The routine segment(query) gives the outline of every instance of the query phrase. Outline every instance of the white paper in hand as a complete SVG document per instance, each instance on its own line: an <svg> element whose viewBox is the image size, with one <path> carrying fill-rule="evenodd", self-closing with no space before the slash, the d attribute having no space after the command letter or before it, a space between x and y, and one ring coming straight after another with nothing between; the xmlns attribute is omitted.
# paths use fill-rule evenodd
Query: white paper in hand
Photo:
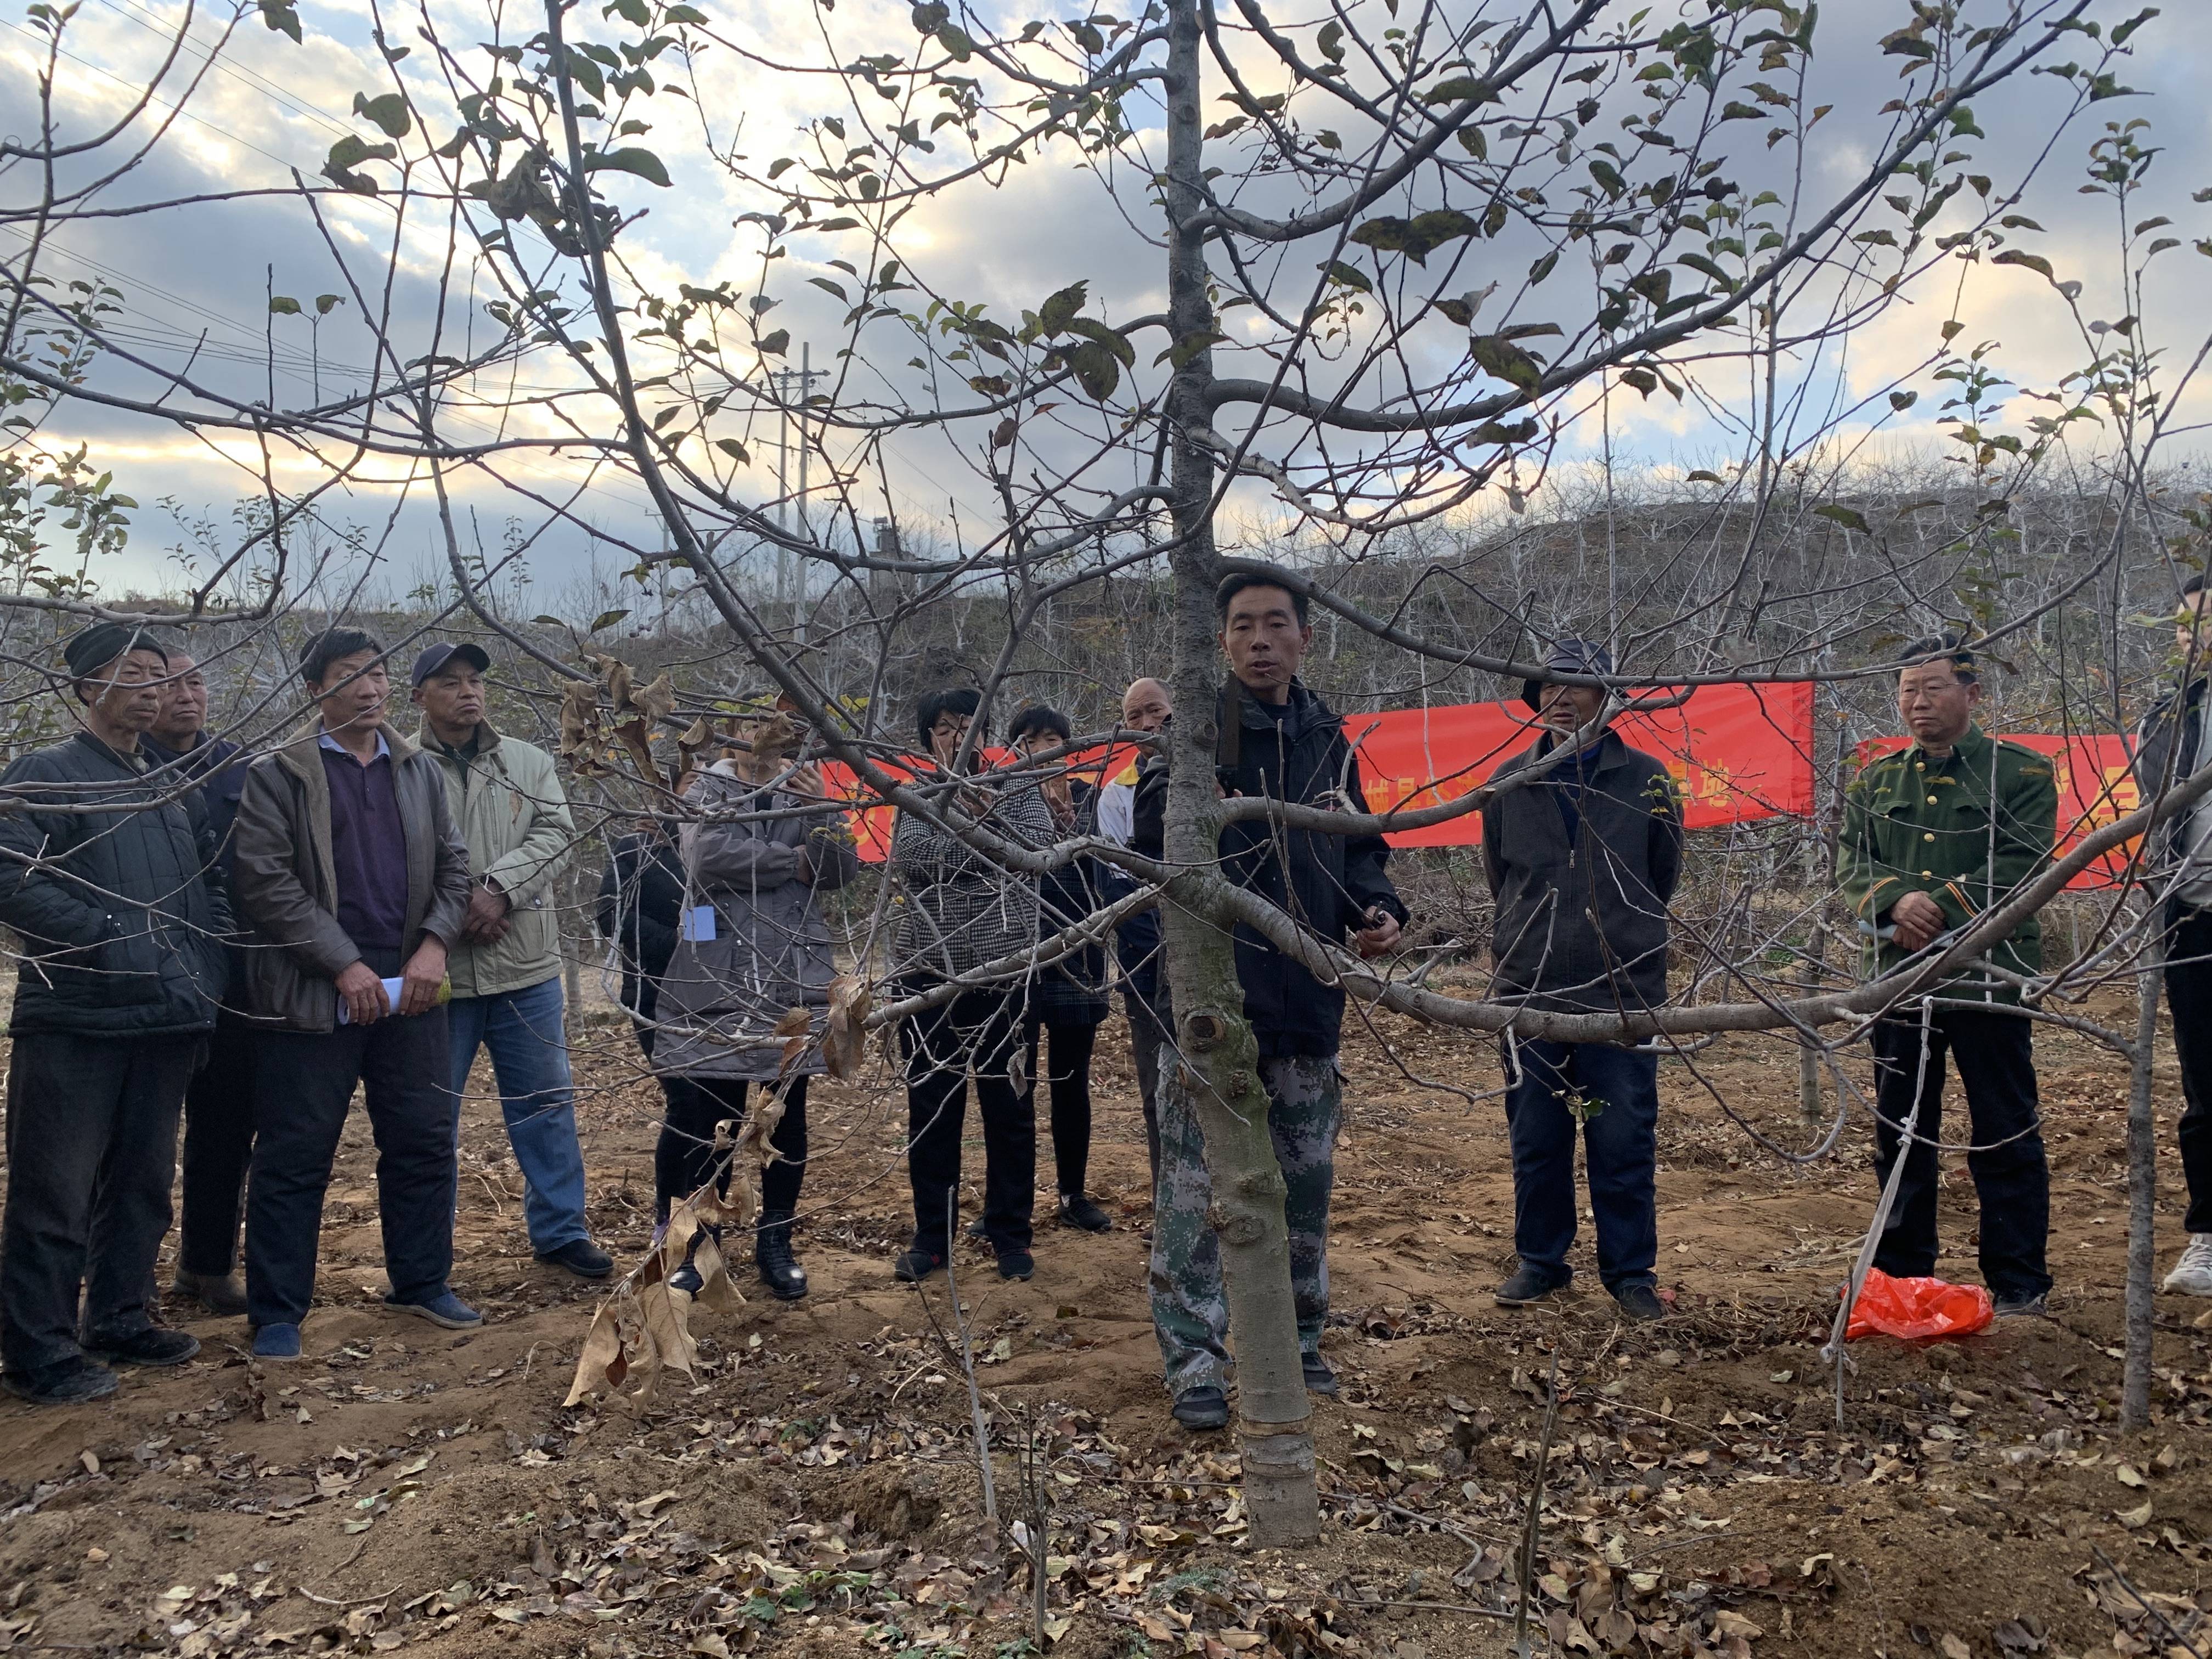
<svg viewBox="0 0 2212 1659"><path fill-rule="evenodd" d="M399 1006L404 977L396 976L380 980L388 1003L387 1012L396 1012ZM337 1024L342 1026L352 1024L349 1006L343 995L339 997L337 1013Z"/></svg>

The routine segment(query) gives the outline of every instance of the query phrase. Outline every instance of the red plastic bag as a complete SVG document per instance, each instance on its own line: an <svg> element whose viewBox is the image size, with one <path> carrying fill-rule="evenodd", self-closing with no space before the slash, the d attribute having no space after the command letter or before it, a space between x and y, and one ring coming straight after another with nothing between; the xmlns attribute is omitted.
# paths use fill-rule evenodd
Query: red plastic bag
<svg viewBox="0 0 2212 1659"><path fill-rule="evenodd" d="M1978 1286L1960 1285L1931 1277L1893 1278L1876 1268L1869 1268L1861 1294L1853 1307L1846 1333L1846 1340L1878 1334L1915 1341L1962 1337L1977 1334L1993 1323L1994 1308L1989 1291Z"/></svg>

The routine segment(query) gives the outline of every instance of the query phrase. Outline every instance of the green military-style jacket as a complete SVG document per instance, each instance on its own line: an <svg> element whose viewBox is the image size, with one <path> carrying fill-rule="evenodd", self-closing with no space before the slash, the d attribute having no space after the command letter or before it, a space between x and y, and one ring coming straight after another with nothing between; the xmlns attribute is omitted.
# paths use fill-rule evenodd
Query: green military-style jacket
<svg viewBox="0 0 2212 1659"><path fill-rule="evenodd" d="M2049 760L2021 745L1993 739L1973 725L1946 758L1934 758L1917 744L1870 762L1848 789L1839 853L1839 890L1864 929L1887 928L1893 904L1908 891L1925 892L1942 908L1948 933L2001 902L2042 869L2052 854L2057 831L2057 790ZM1985 954L1990 963L2014 973L2031 975L2041 969L2040 920L2032 915ZM1862 973L1869 977L1900 965L1908 957L1893 940L1866 936ZM2017 1001L2017 992L1972 970L1943 988L1947 993Z"/></svg>

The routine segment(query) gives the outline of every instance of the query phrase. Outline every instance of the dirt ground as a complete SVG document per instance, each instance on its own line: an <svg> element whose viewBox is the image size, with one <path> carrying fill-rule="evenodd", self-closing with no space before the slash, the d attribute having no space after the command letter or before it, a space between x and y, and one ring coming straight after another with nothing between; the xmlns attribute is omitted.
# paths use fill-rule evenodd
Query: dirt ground
<svg viewBox="0 0 2212 1659"><path fill-rule="evenodd" d="M1328 1353L1346 1380L1341 1401L1316 1403L1326 1526L1314 1548L1273 1555L1246 1546L1231 1438L1185 1436L1168 1418L1145 1300L1145 1155L1121 1024L1101 1034L1094 1183L1117 1218L1109 1236L1041 1229L1034 1282L1003 1286L972 1245L957 1261L987 1403L1002 1529L983 1522L967 1389L939 1337L947 1291L894 1285L888 1265L906 1230L900 1101L890 1087L818 1090L801 1254L815 1287L806 1302L697 1316L703 1363L646 1408L561 1406L596 1291L531 1260L496 1108L473 1104L465 1120L457 1288L488 1314L482 1332L454 1336L384 1313L370 1140L356 1112L331 1196L319 1297L299 1366L251 1365L243 1321L191 1320L204 1352L178 1372L131 1374L112 1401L68 1412L0 1405L0 1652L370 1652L418 1644L427 1655L1030 1654L1038 1617L1024 1551L1043 1515L1046 1640L1055 1656L1337 1654L1425 1659L1508 1652L1528 1493L1545 1462L1530 1639L1559 1653L2017 1656L2203 1653L2212 1501L2212 1312L2184 1298L2160 1298L2154 1428L2118 1432L2125 1079L2115 1061L2071 1036L2039 1038L2054 1176L2054 1316L1935 1348L1854 1342L1842 1431L1818 1344L1875 1195L1863 1122L1827 1160L1797 1167L1759 1147L1729 1110L1792 1150L1820 1139L1800 1118L1794 1048L1735 1039L1663 1069L1662 1274L1676 1314L1658 1328L1620 1328L1582 1242L1583 1280L1557 1311L1506 1312L1488 1294L1510 1261L1510 1188L1499 1105L1494 1048L1389 1018L1347 1040L1349 1127L1339 1163ZM595 1228L628 1266L647 1243L655 1097L619 1024L595 1014L577 1053ZM1945 1274L1974 1283L1972 1187L1959 1158L1945 1179ZM2179 1166L2162 1156L2161 1264L2179 1243ZM2179 1105L2170 1062L2159 1079L2162 1138ZM1542 1460L1547 1377L1562 1401Z"/></svg>

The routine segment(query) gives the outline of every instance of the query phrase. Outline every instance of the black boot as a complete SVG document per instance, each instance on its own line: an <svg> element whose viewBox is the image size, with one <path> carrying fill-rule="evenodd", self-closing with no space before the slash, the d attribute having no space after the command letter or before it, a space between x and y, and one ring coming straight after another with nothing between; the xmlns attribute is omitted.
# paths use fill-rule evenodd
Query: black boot
<svg viewBox="0 0 2212 1659"><path fill-rule="evenodd" d="M668 1276L666 1282L669 1290L696 1297L704 1289L704 1277L696 1265L696 1253L702 1239L712 1237L720 1248L722 1230L718 1226L702 1225L692 1235L684 1261Z"/></svg>
<svg viewBox="0 0 2212 1659"><path fill-rule="evenodd" d="M759 1279L779 1300L795 1301L807 1295L808 1283L805 1271L795 1260L791 1242L792 1211L762 1211L756 1237L755 1257Z"/></svg>

